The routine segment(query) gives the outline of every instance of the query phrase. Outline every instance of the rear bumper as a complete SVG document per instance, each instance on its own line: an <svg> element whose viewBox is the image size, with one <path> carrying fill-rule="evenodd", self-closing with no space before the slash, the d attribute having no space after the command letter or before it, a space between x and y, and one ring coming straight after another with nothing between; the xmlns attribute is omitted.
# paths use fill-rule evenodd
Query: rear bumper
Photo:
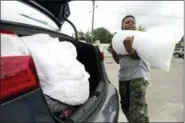
<svg viewBox="0 0 185 123"><path fill-rule="evenodd" d="M40 89L34 91L24 95L16 99L0 105L0 121L1 123L12 122L16 123L23 122L49 122L54 123L54 122L44 101L43 101ZM87 120L87 122L114 122L114 123L118 121L119 107L118 95L117 91L112 84L108 84L106 94L104 99L103 99L98 107L93 113Z"/></svg>
<svg viewBox="0 0 185 123"><path fill-rule="evenodd" d="M119 109L119 102L118 93L117 91L112 84L108 84L107 94L106 97L102 103L88 120L87 122L114 122L114 123L118 121Z"/></svg>

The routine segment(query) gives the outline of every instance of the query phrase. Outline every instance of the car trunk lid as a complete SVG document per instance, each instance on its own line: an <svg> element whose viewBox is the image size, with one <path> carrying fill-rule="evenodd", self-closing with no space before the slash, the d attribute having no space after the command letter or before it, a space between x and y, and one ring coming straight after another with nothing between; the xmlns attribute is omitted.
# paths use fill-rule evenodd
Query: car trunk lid
<svg viewBox="0 0 185 123"><path fill-rule="evenodd" d="M70 14L70 11L68 3L72 0L66 0L50 1L41 1L33 0L29 0L27 1L23 1L26 3L38 9L42 12L44 13L52 19L57 25L60 30L61 28L61 27L65 20L65 18L68 18Z"/></svg>

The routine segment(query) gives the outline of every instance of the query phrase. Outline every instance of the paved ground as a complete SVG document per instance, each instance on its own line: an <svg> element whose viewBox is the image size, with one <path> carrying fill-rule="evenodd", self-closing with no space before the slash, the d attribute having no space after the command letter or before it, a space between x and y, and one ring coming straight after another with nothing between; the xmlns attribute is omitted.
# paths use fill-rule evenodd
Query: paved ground
<svg viewBox="0 0 185 123"><path fill-rule="evenodd" d="M151 123L152 122L182 122L184 121L183 116L183 74L184 76L183 68L184 60L180 59L173 58L171 65L171 68L169 73L167 73L157 69L152 69L150 75L150 80L149 85L147 90L147 94L146 96L149 108L149 114ZM117 88L118 86L118 79L117 74L118 76L119 65L115 64L112 59L113 58L106 58L105 61L105 66L110 80ZM127 120L126 119L120 108L119 122L126 122Z"/></svg>

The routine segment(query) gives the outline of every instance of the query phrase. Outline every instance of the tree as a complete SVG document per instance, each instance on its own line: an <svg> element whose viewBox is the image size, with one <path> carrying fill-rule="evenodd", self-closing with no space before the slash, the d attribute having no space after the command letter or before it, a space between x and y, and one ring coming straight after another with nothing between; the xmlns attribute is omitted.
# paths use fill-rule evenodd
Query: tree
<svg viewBox="0 0 185 123"><path fill-rule="evenodd" d="M184 36L182 36L181 40L177 43L175 47L178 48L180 47L184 47Z"/></svg>
<svg viewBox="0 0 185 123"><path fill-rule="evenodd" d="M92 42L91 41L91 34L88 30L85 34L85 41L88 43Z"/></svg>
<svg viewBox="0 0 185 123"><path fill-rule="evenodd" d="M146 30L144 26L140 25L139 26L137 30L140 31L145 32Z"/></svg>
<svg viewBox="0 0 185 123"><path fill-rule="evenodd" d="M85 40L86 42L86 34L80 30L80 31L77 32L77 33L79 40ZM72 34L72 37L75 38L75 34L76 33Z"/></svg>
<svg viewBox="0 0 185 123"><path fill-rule="evenodd" d="M99 28L98 28L94 30L93 31L93 36L94 42L96 40L100 40L100 43L111 43L111 42L113 35L112 36L111 32L109 32L106 28L102 27L101 27Z"/></svg>
<svg viewBox="0 0 185 123"><path fill-rule="evenodd" d="M76 34L78 34L79 40L85 40L85 33L81 31L80 31Z"/></svg>
<svg viewBox="0 0 185 123"><path fill-rule="evenodd" d="M79 40L82 40L87 42L88 43L92 42L91 41L91 34L88 30L86 33L80 30L80 31L77 32ZM74 39L75 35L75 34L73 34L72 36Z"/></svg>

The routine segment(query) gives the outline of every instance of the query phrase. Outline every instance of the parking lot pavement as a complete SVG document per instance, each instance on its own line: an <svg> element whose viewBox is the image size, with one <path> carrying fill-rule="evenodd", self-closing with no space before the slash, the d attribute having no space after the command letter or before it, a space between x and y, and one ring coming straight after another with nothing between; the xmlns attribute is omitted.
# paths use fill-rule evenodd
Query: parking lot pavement
<svg viewBox="0 0 185 123"><path fill-rule="evenodd" d="M151 69L149 83L147 90L146 98L147 98L149 113L150 121L153 122L182 122L184 121L183 116L183 82L184 74L183 70L184 64L184 60L180 58L173 58L171 64L171 68L169 72L165 72L161 70L157 69ZM117 89L118 87L118 75L119 65L116 64L110 56L109 58L105 58L105 67L109 78L112 83L114 84ZM127 121L120 108L119 121L120 122L127 122Z"/></svg>

